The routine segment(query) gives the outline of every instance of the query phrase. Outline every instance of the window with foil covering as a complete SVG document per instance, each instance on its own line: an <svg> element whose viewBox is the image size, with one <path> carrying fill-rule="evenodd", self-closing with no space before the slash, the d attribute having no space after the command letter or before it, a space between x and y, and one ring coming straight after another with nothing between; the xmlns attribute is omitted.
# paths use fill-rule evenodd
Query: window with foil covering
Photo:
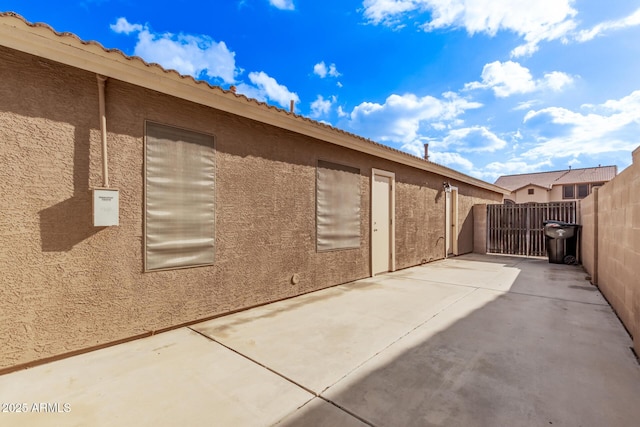
<svg viewBox="0 0 640 427"><path fill-rule="evenodd" d="M360 189L360 170L356 168L319 160L317 166L316 201L317 251L327 251L341 249L360 248L360 206L361 202Z"/></svg>
<svg viewBox="0 0 640 427"><path fill-rule="evenodd" d="M215 149L213 136L146 121L145 158L145 271L186 267L212 264L214 259L215 191Z"/></svg>

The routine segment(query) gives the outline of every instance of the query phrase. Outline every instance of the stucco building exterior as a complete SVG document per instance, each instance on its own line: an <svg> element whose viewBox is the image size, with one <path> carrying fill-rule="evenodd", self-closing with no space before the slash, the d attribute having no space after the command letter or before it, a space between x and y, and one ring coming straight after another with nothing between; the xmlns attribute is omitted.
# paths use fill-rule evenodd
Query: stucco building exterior
<svg viewBox="0 0 640 427"><path fill-rule="evenodd" d="M511 191L509 195L505 196L505 201L510 201L516 203L540 203L574 201L583 199L592 193L593 189L603 185L617 175L617 166L597 166L599 167L573 169L525 174L509 175L499 177L495 184Z"/></svg>
<svg viewBox="0 0 640 427"><path fill-rule="evenodd" d="M179 74L67 34L56 33L46 25L28 23L12 13L0 14L0 188L2 203L0 227L0 331L0 372L154 333L288 297L473 250L473 204L501 203L505 190L453 170ZM95 226L95 190L108 187L117 197L115 226Z"/></svg>

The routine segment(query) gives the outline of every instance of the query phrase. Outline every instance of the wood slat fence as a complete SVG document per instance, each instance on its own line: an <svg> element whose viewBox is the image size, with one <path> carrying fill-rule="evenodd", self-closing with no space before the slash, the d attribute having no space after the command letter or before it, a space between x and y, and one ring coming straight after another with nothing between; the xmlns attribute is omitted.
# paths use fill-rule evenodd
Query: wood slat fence
<svg viewBox="0 0 640 427"><path fill-rule="evenodd" d="M533 256L547 256L543 224L547 220L557 220L566 222L575 223L577 215L576 208L576 202L555 202L551 203L538 203L491 205L487 206L487 253Z"/></svg>

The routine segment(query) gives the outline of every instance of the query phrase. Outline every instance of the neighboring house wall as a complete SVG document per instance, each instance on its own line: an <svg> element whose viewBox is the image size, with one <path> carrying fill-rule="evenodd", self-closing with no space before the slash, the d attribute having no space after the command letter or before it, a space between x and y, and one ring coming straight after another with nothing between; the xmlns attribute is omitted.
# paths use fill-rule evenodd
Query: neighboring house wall
<svg viewBox="0 0 640 427"><path fill-rule="evenodd" d="M553 185L549 193L549 200L552 201L571 201L575 199L563 199L563 189L562 185Z"/></svg>
<svg viewBox="0 0 640 427"><path fill-rule="evenodd" d="M592 183L581 183L579 184L561 184L552 186L550 193L550 201L577 201L585 199L578 197L578 186L586 186L586 190L590 195L592 191ZM566 185L574 187L574 198L564 198L563 187Z"/></svg>
<svg viewBox="0 0 640 427"><path fill-rule="evenodd" d="M0 336L5 337L0 352L1 369L149 333L369 276L370 272L370 185L372 167L395 173L396 186L395 241L397 269L444 257L444 179L458 188L459 253L469 252L473 249L472 206L477 203L499 203L503 195L437 175L115 80L109 78L106 90L110 185L120 190L120 227L94 228L91 222L91 188L101 186L101 152L96 74L0 47L0 162L0 191L3 201L0 241L1 284L0 289ZM215 263L210 266L144 273L144 124L146 120L215 135ZM321 252L316 251L316 166L319 159L360 168L360 248ZM299 282L292 284L292 275L299 274Z"/></svg>
<svg viewBox="0 0 640 427"><path fill-rule="evenodd" d="M523 203L544 203L548 202L548 192L546 189L536 186L527 186L516 191L511 194L512 196L511 200L518 204ZM529 194L529 190L533 190L533 194Z"/></svg>
<svg viewBox="0 0 640 427"><path fill-rule="evenodd" d="M640 182L640 147L633 152L633 164L582 202L582 212L581 221L583 225L582 246L584 267L592 276L592 280L601 290L613 307L633 337L636 352L640 353Z"/></svg>

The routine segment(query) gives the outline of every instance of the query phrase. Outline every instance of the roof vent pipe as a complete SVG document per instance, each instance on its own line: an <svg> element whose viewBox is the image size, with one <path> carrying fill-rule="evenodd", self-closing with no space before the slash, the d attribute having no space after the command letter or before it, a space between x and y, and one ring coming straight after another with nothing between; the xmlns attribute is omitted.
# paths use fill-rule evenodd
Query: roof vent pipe
<svg viewBox="0 0 640 427"><path fill-rule="evenodd" d="M294 114L295 101L292 99L290 102L290 113Z"/></svg>
<svg viewBox="0 0 640 427"><path fill-rule="evenodd" d="M429 156L428 151L429 145L428 143L424 143L424 159L428 161L429 160Z"/></svg>
<svg viewBox="0 0 640 427"><path fill-rule="evenodd" d="M97 74L97 78L99 94L99 104L100 124L102 148L102 166L103 184L103 188L109 188L108 164L107 145L106 115L105 100L105 85L107 77Z"/></svg>

